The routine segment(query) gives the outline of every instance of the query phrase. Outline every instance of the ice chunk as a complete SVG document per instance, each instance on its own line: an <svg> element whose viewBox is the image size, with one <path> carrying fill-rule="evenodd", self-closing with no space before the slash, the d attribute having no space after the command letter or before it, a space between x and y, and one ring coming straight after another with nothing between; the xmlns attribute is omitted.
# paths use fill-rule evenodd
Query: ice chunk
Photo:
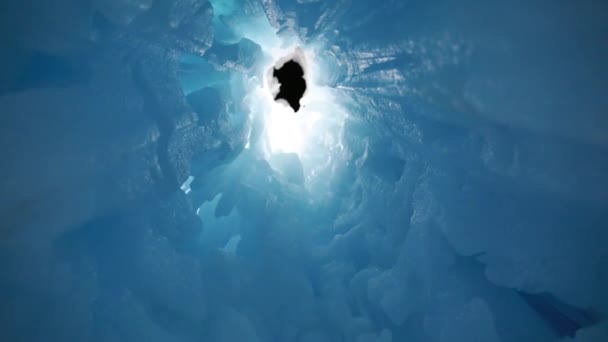
<svg viewBox="0 0 608 342"><path fill-rule="evenodd" d="M206 87L190 93L186 97L188 102L197 114L199 125L211 126L212 124L216 124L220 116L224 114L227 109L225 101L221 97L220 93L216 88L210 87Z"/></svg>
<svg viewBox="0 0 608 342"><path fill-rule="evenodd" d="M186 194L188 194L191 190L190 186L195 177L189 176L184 183L180 186L180 190L181 190Z"/></svg>
<svg viewBox="0 0 608 342"><path fill-rule="evenodd" d="M242 240L241 235L233 235L230 239L222 249L222 251L226 253L235 254L237 250L239 243Z"/></svg>
<svg viewBox="0 0 608 342"><path fill-rule="evenodd" d="M276 153L271 156L269 162L272 167L276 169L285 177L287 181L295 184L302 185L304 184L304 173L303 169L302 164L297 154L293 153Z"/></svg>
<svg viewBox="0 0 608 342"><path fill-rule="evenodd" d="M499 342L501 341L496 331L493 316L486 302L478 298L474 298L455 311L450 310L446 310L447 316L444 317L445 321L440 321L441 327L438 331L434 331L433 322L429 321L427 322L430 335L438 333L440 342L465 341L476 341Z"/></svg>
<svg viewBox="0 0 608 342"><path fill-rule="evenodd" d="M241 39L238 43L232 44L226 44L215 42L211 48L205 53L205 57L210 61L215 64L222 67L236 70L242 72L247 72L261 60L262 56L262 51L260 46L254 42L248 39Z"/></svg>
<svg viewBox="0 0 608 342"><path fill-rule="evenodd" d="M371 279L368 283L368 293L370 301L376 305L378 305L391 321L394 325L400 325L404 323L406 319L423 305L422 299L419 292L420 290L416 288L415 280L411 280L412 276L405 273L398 273L398 270L391 270ZM409 281L406 277L410 277Z"/></svg>

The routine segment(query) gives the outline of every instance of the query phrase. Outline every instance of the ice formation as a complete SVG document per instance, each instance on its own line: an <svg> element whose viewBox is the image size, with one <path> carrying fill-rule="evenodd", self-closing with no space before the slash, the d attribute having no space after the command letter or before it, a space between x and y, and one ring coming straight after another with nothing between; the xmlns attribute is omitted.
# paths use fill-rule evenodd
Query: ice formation
<svg viewBox="0 0 608 342"><path fill-rule="evenodd" d="M608 342L608 56L608 7L600 0L481 1L219 0L23 0L0 2L0 112L0 341L413 342ZM307 86L297 111L276 98L279 88L272 72L291 59L300 63Z"/></svg>

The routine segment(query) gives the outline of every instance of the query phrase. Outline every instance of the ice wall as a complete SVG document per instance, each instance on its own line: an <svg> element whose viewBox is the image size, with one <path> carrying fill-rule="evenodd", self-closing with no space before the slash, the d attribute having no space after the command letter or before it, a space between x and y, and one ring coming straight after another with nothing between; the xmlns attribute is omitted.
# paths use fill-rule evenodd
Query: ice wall
<svg viewBox="0 0 608 342"><path fill-rule="evenodd" d="M608 30L607 6L601 1L481 1L211 0L25 0L0 3L0 44L4 57L0 67L0 153L0 331L0 341L346 341L363 342L440 341L607 341L608 287L608 152L608 52L604 43ZM291 121L264 99L264 70L296 46L306 50L314 77L307 109Z"/></svg>

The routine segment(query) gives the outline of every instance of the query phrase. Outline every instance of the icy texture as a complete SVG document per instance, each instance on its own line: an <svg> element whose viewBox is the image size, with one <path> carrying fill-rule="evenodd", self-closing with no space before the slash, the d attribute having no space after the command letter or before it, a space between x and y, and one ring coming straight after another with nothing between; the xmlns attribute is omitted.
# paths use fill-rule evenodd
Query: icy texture
<svg viewBox="0 0 608 342"><path fill-rule="evenodd" d="M403 341L608 342L608 95L607 7L601 0L504 2L500 1L197 0L27 0L0 2L0 113L0 341L399 342ZM275 110L264 78L270 66L295 50L302 48L311 85L297 114Z"/></svg>

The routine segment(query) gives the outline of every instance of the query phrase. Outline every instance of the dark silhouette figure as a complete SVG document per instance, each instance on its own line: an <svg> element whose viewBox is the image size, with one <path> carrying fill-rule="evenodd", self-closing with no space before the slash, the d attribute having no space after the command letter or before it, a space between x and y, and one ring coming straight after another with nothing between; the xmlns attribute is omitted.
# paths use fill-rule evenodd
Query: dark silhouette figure
<svg viewBox="0 0 608 342"><path fill-rule="evenodd" d="M274 100L284 99L283 100L287 101L291 108L296 112L300 109L300 104L299 102L306 90L306 80L303 78L304 74L303 68L296 62L292 60L287 62L279 69L274 68L273 77L277 78L280 85L279 91Z"/></svg>

